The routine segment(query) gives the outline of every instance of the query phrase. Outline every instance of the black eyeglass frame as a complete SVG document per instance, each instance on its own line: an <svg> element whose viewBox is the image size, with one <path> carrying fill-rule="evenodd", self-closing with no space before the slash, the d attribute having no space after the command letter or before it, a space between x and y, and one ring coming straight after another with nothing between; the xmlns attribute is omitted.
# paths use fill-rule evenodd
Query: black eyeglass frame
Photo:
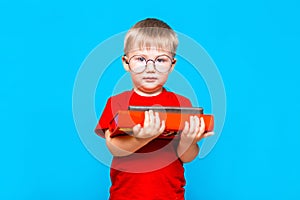
<svg viewBox="0 0 300 200"><path fill-rule="evenodd" d="M173 56L173 59L169 56L165 54L160 55L156 56L154 60L152 59L150 59L146 60L146 58L144 56L140 55L135 55L130 58L129 59L129 60L125 59L127 58L126 54L122 55L124 56L125 63L129 66L130 71L136 74L138 74L142 73L147 69L147 65L148 61L152 61L153 63L154 68L157 72L162 73L168 73L172 67L173 63L174 65L176 61L175 60ZM144 67L144 70L140 72L136 72L131 69L130 64L130 60L133 58L137 56L140 56L145 59L146 61L146 63ZM164 72L158 71L156 67L155 62L157 58L162 57L160 56L165 56L169 58L171 62L171 64L168 70L169 71Z"/></svg>

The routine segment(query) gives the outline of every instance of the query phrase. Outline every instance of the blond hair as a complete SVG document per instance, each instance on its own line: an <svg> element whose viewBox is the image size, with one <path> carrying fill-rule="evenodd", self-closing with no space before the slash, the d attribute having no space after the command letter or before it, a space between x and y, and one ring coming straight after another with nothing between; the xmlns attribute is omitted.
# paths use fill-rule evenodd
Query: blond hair
<svg viewBox="0 0 300 200"><path fill-rule="evenodd" d="M127 33L125 37L124 44L124 53L127 54L132 51L144 49L148 49L153 48L159 49L170 52L174 56L175 56L178 43L178 39L176 34L170 26L164 22L160 20L153 18L147 18L135 24Z"/></svg>

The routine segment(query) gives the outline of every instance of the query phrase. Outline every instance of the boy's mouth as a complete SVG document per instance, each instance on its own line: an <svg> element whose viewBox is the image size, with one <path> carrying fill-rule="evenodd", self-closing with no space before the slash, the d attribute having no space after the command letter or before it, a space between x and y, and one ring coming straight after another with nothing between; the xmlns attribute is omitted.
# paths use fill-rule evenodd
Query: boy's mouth
<svg viewBox="0 0 300 200"><path fill-rule="evenodd" d="M155 77L145 77L142 79L148 82L153 82L157 80L157 78Z"/></svg>

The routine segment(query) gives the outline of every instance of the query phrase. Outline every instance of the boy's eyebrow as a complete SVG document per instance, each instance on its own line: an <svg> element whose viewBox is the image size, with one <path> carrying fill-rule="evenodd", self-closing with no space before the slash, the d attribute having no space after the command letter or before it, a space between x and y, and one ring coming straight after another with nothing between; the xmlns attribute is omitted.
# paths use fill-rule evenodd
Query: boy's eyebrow
<svg viewBox="0 0 300 200"><path fill-rule="evenodd" d="M138 54L136 55L140 55L147 58L148 56L145 54Z"/></svg>
<svg viewBox="0 0 300 200"><path fill-rule="evenodd" d="M148 58L150 57L146 54L141 53L139 54L133 54L135 55L144 56L142 57ZM158 54L153 57L157 57L163 55L168 55L164 53L160 53L162 54ZM123 55L126 56L126 54ZM172 56L171 55L171 57L172 57Z"/></svg>
<svg viewBox="0 0 300 200"><path fill-rule="evenodd" d="M137 55L147 58L149 57L145 54L135 54L131 56L135 56ZM127 55L125 54L123 55L127 57Z"/></svg>

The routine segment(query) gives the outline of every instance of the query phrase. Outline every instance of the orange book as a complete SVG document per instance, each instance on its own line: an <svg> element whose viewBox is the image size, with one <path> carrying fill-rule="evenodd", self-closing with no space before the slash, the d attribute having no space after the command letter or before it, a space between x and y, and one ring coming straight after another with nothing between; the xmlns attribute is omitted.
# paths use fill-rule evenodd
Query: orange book
<svg viewBox="0 0 300 200"><path fill-rule="evenodd" d="M192 108L181 108L177 107L174 109L170 107L160 107L157 109L153 109L153 107L141 107L131 110L123 110L118 112L110 123L110 127L109 128L111 133L111 137L113 137L132 133L132 127L138 124L143 125L144 119L144 115L145 115L144 111L150 109L158 112L161 120L165 120L166 125L165 132L159 137L164 138L173 138L177 132L183 130L185 124L185 120L189 122L190 117L195 115L199 117L203 117L205 124L205 132L209 132L213 131L214 125L214 120L213 115L202 114L201 108L197 110Z"/></svg>

